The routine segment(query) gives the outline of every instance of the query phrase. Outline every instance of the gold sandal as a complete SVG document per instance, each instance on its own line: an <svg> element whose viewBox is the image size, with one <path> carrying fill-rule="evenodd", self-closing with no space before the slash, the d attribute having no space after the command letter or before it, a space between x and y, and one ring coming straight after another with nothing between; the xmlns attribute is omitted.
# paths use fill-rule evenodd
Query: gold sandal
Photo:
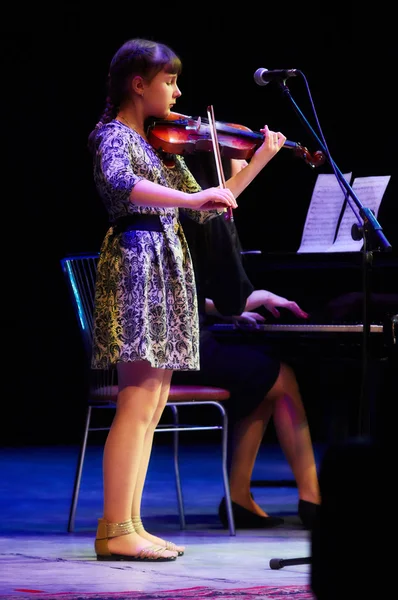
<svg viewBox="0 0 398 600"><path fill-rule="evenodd" d="M176 560L176 556L161 556L167 550L165 546L153 545L143 549L136 555L115 554L110 552L108 546L108 540L112 538L130 534L136 532L131 519L120 523L111 523L100 517L98 520L98 525L95 543L95 551L97 556L97 560L112 561L134 561L147 562L170 561Z"/></svg>
<svg viewBox="0 0 398 600"><path fill-rule="evenodd" d="M178 557L179 556L185 555L184 554L185 547L181 546L178 546L174 543L170 541L165 541L165 548L170 551L174 551L178 553ZM136 532L140 535L142 531L145 531L141 518L138 516L133 516L132 519L132 523L134 528ZM178 548L183 548L182 550Z"/></svg>

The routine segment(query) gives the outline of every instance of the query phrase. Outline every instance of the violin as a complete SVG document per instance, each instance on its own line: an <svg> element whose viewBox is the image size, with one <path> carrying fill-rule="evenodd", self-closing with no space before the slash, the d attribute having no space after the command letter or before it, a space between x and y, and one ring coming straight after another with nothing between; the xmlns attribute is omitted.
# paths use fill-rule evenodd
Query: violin
<svg viewBox="0 0 398 600"><path fill-rule="evenodd" d="M171 112L167 119L156 120L148 126L147 135L148 141L156 150L161 151L169 155L180 155L193 153L199 151L213 151L213 146L209 121L200 117L194 118L179 113ZM221 155L227 158L249 160L264 140L264 134L256 132L242 125L221 122L215 120L218 141ZM311 154L307 148L298 143L286 140L282 147L293 151L295 155L300 157L313 168L320 166L325 162L325 156L320 150Z"/></svg>

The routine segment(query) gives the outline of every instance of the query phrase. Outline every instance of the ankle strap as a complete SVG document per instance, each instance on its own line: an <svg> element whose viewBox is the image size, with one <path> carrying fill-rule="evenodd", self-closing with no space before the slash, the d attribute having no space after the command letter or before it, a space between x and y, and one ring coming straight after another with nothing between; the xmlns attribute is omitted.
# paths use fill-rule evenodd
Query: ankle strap
<svg viewBox="0 0 398 600"><path fill-rule="evenodd" d="M107 533L107 537L110 538L117 537L129 534L135 532L135 529L131 519L118 523L106 522Z"/></svg>
<svg viewBox="0 0 398 600"><path fill-rule="evenodd" d="M140 530L145 528L144 527L140 516L132 516L132 523L136 531Z"/></svg>

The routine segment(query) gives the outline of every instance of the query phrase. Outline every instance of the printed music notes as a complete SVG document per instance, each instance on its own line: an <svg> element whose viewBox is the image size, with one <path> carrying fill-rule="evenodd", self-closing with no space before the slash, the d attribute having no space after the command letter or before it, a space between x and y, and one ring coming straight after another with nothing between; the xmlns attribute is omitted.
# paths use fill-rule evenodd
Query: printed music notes
<svg viewBox="0 0 398 600"><path fill-rule="evenodd" d="M351 197L346 198L346 191L342 189L334 174L320 174L317 179L314 188L303 231L301 243L297 253L340 252L358 251L362 248L363 240L354 240L351 235L351 228L354 223L362 226L362 220L359 215L359 210L354 201ZM352 184L352 189L363 206L373 211L376 217L383 197L391 176L356 177ZM352 173L344 174L345 181L350 182Z"/></svg>
<svg viewBox="0 0 398 600"><path fill-rule="evenodd" d="M358 198L363 206L372 210L376 218L386 189L391 177L392 176L371 176L365 177L355 178L352 184L352 188L355 194ZM347 204L343 214L336 238L331 248L327 250L328 252L351 251L360 251L363 245L363 239L357 241L352 239L351 232L352 225L356 222L362 225L363 223L358 213L358 208L351 198L349 200L352 207Z"/></svg>
<svg viewBox="0 0 398 600"><path fill-rule="evenodd" d="M316 181L313 192L304 227L300 246L297 252L325 252L334 242L338 222L345 196L334 174L319 174ZM344 174L344 178L349 182L353 173Z"/></svg>

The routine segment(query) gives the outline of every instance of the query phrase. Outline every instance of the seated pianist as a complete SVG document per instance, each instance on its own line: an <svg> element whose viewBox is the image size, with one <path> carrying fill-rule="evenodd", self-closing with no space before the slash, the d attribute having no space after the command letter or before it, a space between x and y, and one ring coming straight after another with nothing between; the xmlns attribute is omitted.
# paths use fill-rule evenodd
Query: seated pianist
<svg viewBox="0 0 398 600"><path fill-rule="evenodd" d="M207 326L209 318L230 321L262 322L266 319L254 310L263 305L269 313L277 316L283 306L305 322L308 314L293 301L264 290L255 290L243 267L240 243L234 222L221 216L201 226L190 219L181 220L191 253L195 271L201 328L200 337L200 372L174 372L173 383L202 384L230 389L231 396L226 405L229 420L228 469L233 511L236 528L271 528L283 524L283 518L277 515L269 515L257 502L251 492L251 478L258 452L269 422L272 418L281 446L291 468L298 490L298 515L305 528L312 529L319 510L320 496L316 465L309 427L298 383L293 369L282 361L267 344L253 344L250 340L236 345L222 342ZM218 510L223 527L228 528L225 499L222 498ZM196 174L188 156L188 166ZM196 175L200 184L204 181Z"/></svg>
<svg viewBox="0 0 398 600"><path fill-rule="evenodd" d="M209 336L208 329L225 347L240 343L245 347L261 346L264 352L293 367L306 399L306 406L311 409L311 402L319 404L321 394L322 406L327 406L323 418L330 423L320 425L321 433L329 439L344 439L356 426L356 417L347 417L346 411L351 409L350 402L356 412L356 400L351 398L353 389L357 389L360 376L363 312L363 292L340 293L338 287L336 293L324 294L321 299L308 295L306 301L292 302L281 296L282 304L275 305L272 310L263 305L250 308L252 313L240 318L232 317L221 304L222 313L210 309L211 314L202 315L202 340ZM249 294L255 287L248 277L246 268L253 258L255 262L264 257L243 253L234 221L217 220L211 223L213 236L207 228L202 229L203 233L207 232L208 253L210 246L211 265L204 266L210 279L213 272L213 288L215 283L233 296L233 281L239 281L238 294ZM396 293L371 293L370 316L372 323L382 323L387 319L388 329L391 333L390 316L398 313L398 298ZM192 221L183 225L191 250L195 256L201 255L198 232L189 231L196 226ZM336 403L335 382L341 382L340 375L345 376L348 382L338 393L340 400ZM383 336L376 335L378 348L381 353L385 353ZM298 335L297 329L280 332L283 325L292 325L305 331ZM202 383L208 381L208 374L204 368L198 375ZM268 329L266 339L261 333L262 327L275 327L271 336ZM343 325L338 330L324 331L330 325ZM279 272L284 282L289 279L289 272ZM373 327L372 332L378 333L383 332L383 327ZM322 289L324 284L315 279L315 286ZM300 273L298 290L303 288L302 277ZM225 256L234 258L226 265ZM227 328L234 328L232 337ZM347 330L346 324L355 325ZM330 358L335 366L330 368ZM217 372L216 361L213 372ZM241 395L245 396L245 391L241 389ZM351 367L353 358L356 366ZM228 387L228 380L223 383ZM314 369L318 371L314 377ZM230 283L225 283L227 277Z"/></svg>

